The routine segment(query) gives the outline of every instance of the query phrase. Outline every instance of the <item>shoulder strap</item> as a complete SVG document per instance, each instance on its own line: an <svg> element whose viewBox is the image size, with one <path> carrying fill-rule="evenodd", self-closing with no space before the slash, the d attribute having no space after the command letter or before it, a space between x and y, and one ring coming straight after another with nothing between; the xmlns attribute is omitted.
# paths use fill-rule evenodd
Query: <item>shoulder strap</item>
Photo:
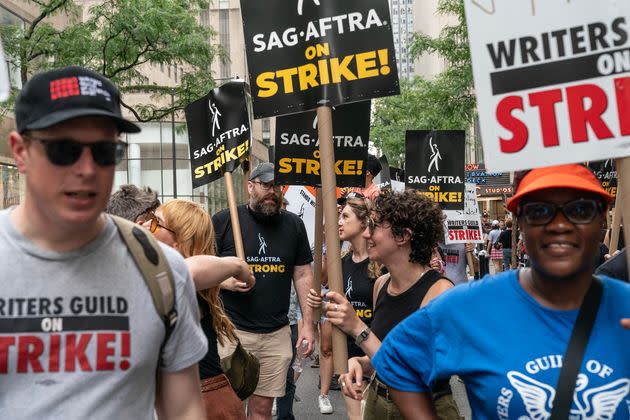
<svg viewBox="0 0 630 420"><path fill-rule="evenodd" d="M551 420L564 420L569 418L570 409L572 404L577 378L597 314L600 304L601 298L603 291L603 285L601 281L598 277L594 276L593 280L585 296L577 317L563 361L556 390L556 394L552 409Z"/></svg>
<svg viewBox="0 0 630 420"><path fill-rule="evenodd" d="M165 327L165 334L161 349L165 346L175 326L177 319L177 312L175 306L175 286L172 272L158 242L146 230L127 220L117 216L110 215L115 223L135 262L142 274L144 280L150 291L155 308L159 316L163 320Z"/></svg>

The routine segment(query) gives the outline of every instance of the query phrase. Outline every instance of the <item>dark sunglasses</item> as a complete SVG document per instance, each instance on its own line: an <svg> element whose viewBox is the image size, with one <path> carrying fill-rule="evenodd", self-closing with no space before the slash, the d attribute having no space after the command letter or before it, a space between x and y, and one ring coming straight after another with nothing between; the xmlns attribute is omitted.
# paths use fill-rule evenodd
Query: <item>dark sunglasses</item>
<svg viewBox="0 0 630 420"><path fill-rule="evenodd" d="M158 218L156 214L152 212L150 213L151 217L150 232L154 233L160 228L164 229L176 235L175 231L172 230L165 226L161 224L160 223Z"/></svg>
<svg viewBox="0 0 630 420"><path fill-rule="evenodd" d="M346 194L344 198L346 201L349 200L364 200L365 198L365 197L362 193L356 192L351 192L347 194Z"/></svg>
<svg viewBox="0 0 630 420"><path fill-rule="evenodd" d="M84 146L89 148L93 159L96 164L100 166L109 166L118 164L122 159L126 151L127 143L119 141L100 141L92 143L85 143L70 139L42 139L29 136L24 136L32 140L39 142L44 146L46 154L50 162L59 166L68 166L77 162L82 154Z"/></svg>
<svg viewBox="0 0 630 420"><path fill-rule="evenodd" d="M590 199L579 199L560 205L543 202L529 202L520 207L519 217L523 216L528 224L533 225L545 225L551 222L556 216L558 211L561 211L570 222L576 224L586 224L592 222L597 215L603 211L603 205L601 201Z"/></svg>

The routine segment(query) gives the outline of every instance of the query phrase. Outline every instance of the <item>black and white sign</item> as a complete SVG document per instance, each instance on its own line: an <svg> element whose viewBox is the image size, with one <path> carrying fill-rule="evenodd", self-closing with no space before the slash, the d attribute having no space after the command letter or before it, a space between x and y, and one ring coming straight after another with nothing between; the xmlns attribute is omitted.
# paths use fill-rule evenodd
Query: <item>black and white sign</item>
<svg viewBox="0 0 630 420"><path fill-rule="evenodd" d="M465 151L465 132L460 130L448 131L433 130L435 131L406 131L406 157L405 161L406 187L418 190L430 197L446 210L464 210L465 175L464 171Z"/></svg>
<svg viewBox="0 0 630 420"><path fill-rule="evenodd" d="M187 123L190 148L193 189L199 187L221 178L225 172L233 172L249 154L251 134L247 105L247 92L246 85L239 81L231 81L218 88L213 89L209 94L187 106L185 110Z"/></svg>
<svg viewBox="0 0 630 420"><path fill-rule="evenodd" d="M612 158L604 161L589 162L588 166L595 174L605 190L612 196L616 198L617 194L618 182L617 173L614 160Z"/></svg>
<svg viewBox="0 0 630 420"><path fill-rule="evenodd" d="M399 94L399 85L389 10L387 0L241 0L249 75L252 86L254 117L259 118L302 112L323 105L337 105L379 97Z"/></svg>
<svg viewBox="0 0 630 420"><path fill-rule="evenodd" d="M275 170L275 182L279 184L290 185L320 186L321 182L319 144L317 129L316 112L312 111L299 114L284 116L276 119ZM371 105L370 101L366 101L337 107L333 109L333 141L334 145L336 181L338 187L365 187L365 163L367 159L370 125L370 113Z"/></svg>

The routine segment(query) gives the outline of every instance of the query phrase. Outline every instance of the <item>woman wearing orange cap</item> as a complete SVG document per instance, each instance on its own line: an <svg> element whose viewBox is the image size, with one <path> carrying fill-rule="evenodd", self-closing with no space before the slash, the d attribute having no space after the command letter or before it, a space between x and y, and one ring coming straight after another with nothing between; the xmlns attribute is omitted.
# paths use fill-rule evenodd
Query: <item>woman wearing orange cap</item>
<svg viewBox="0 0 630 420"><path fill-rule="evenodd" d="M466 384L471 408L476 418L520 419L525 418L559 418L628 419L630 395L630 330L630 320L619 321L630 316L630 285L605 277L595 280L593 274L598 248L599 230L611 198L588 169L578 164L532 170L523 177L516 194L508 203L508 209L516 214L532 264L531 268L509 271L455 288L404 321L388 335L372 362L380 378L390 387L391 395L406 419L435 419L429 391L436 381L458 374ZM592 332L583 334L585 345L578 345L573 331L579 313L581 321L587 318L588 307L594 315ZM557 387L561 371L565 386ZM578 331L589 331L581 322Z"/></svg>

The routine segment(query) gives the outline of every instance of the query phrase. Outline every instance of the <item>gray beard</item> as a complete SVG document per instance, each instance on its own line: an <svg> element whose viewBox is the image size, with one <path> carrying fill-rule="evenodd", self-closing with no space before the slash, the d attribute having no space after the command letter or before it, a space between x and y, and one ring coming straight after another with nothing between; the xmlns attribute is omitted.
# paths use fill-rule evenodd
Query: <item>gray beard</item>
<svg viewBox="0 0 630 420"><path fill-rule="evenodd" d="M272 216L278 214L281 206L281 203L276 202L272 203L268 203L261 201L252 204L252 209L257 212L261 213L266 216Z"/></svg>

